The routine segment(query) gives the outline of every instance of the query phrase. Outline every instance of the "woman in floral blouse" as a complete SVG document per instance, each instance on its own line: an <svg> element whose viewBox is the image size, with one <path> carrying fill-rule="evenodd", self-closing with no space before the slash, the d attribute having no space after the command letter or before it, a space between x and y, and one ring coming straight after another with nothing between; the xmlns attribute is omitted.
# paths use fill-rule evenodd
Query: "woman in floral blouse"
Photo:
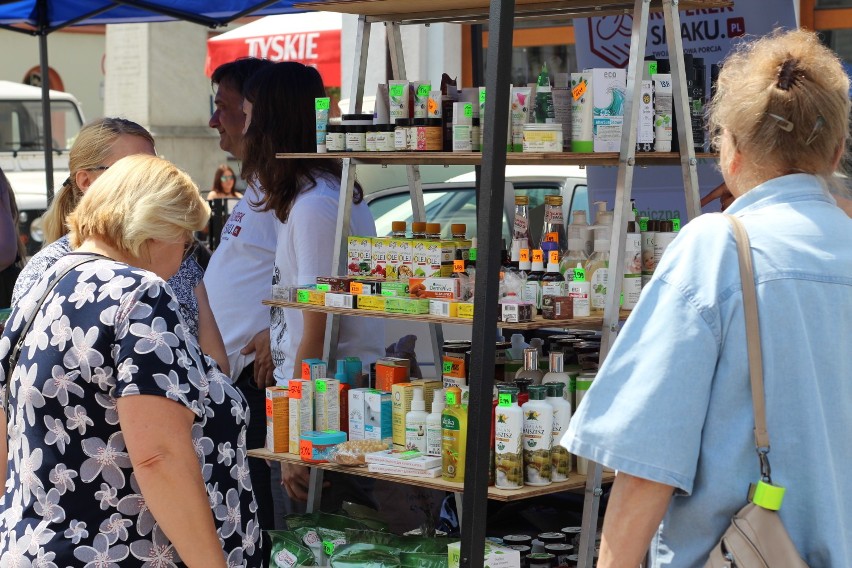
<svg viewBox="0 0 852 568"><path fill-rule="evenodd" d="M57 568L67 566L188 566L192 567L261 566L260 538L245 452L246 404L227 379L202 353L178 311L178 302L166 280L177 271L193 232L205 225L210 210L188 176L163 159L138 155L119 160L96 180L69 218L72 251L47 270L12 313L0 341L0 431L0 450L9 460L0 464L0 477L7 483L0 514L0 556L5 564ZM14 369L9 368L9 356L29 319L33 319ZM46 292L44 303L35 312L35 307Z"/></svg>

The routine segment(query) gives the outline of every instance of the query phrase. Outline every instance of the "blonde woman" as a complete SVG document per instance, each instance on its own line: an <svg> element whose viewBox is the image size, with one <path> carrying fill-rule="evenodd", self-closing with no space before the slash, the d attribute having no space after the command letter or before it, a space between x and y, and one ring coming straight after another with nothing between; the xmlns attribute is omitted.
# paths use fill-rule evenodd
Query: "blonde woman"
<svg viewBox="0 0 852 568"><path fill-rule="evenodd" d="M155 155L154 140L146 129L132 121L120 118L103 118L86 124L78 134L69 154L70 174L44 216L45 240L46 246L32 258L18 277L12 296L13 308L47 269L71 251L67 220L90 186L117 161L124 157L136 154ZM230 371L221 336L209 306L206 290L202 282L203 271L191 254L187 254L179 271L168 280L179 302L181 314L190 330L197 338L203 352L214 358L226 374Z"/></svg>
<svg viewBox="0 0 852 568"><path fill-rule="evenodd" d="M208 222L209 208L188 176L161 158L137 155L117 161L90 187L68 219L73 250L48 269L14 309L0 342L0 393L4 402L0 415L0 451L10 459L0 461L0 479L6 479L5 512L0 517L0 558L11 565L48 564L61 566L100 563L123 567L159 565L199 567L261 566L259 534L245 453L246 404L225 375L207 363L178 313L176 299L165 281L177 272L193 232ZM14 368L7 368L9 350L20 338L25 320L34 322L23 338L24 347Z"/></svg>
<svg viewBox="0 0 852 568"><path fill-rule="evenodd" d="M809 566L852 566L852 501L842 496L852 494L852 448L847 437L852 429L852 351L839 347L852 336L852 223L828 192L848 139L849 81L838 59L811 31L778 32L745 44L724 62L710 110L710 126L720 150L720 168L733 200L725 212L739 219L750 237L760 324L767 427L771 437L772 482L787 489L779 514L798 551ZM742 292L735 239L729 221L720 215L705 215L689 222L669 247L572 420L563 443L571 452L619 470L605 516L599 567L638 566L650 544L651 566L682 567L703 566L709 553L744 502L749 484L759 482L761 474L753 431L754 425Z"/></svg>

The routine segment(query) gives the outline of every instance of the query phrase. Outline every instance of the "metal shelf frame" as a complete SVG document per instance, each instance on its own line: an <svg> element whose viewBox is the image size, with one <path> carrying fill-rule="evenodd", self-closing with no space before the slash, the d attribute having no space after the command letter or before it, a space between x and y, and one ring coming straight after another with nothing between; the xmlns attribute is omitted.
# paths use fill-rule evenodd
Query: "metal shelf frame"
<svg viewBox="0 0 852 568"><path fill-rule="evenodd" d="M650 10L663 11L673 78L673 99L678 119L679 155L665 155L666 162L679 161L682 171L689 219L700 214L696 165L685 80L679 9L731 6L728 0L481 0L330 0L297 4L299 8L358 14L352 93L356 114L362 107L368 45L372 22L385 24L394 79L406 79L399 25L434 22L489 21L486 85L488 97L483 124L487 124L481 156L457 157L477 164L478 241L481 245L477 273L488 276L476 279L473 329L486 330L497 328L499 247L487 245L500 242L507 161L506 139L513 24L516 18L601 16L615 13L633 15L621 152L603 158L571 161L570 155L562 155L566 163L584 163L590 165L618 165L618 171L611 244L608 294L603 319L603 332L600 356L603 362L620 329L618 302L623 274L626 221L629 212L634 168L650 158L637 157L635 148L640 86ZM466 474L462 498L463 523L460 567L483 567L488 495L489 452L469 451L466 457ZM468 448L489 448L491 398L493 385L495 345L487 333L476 333L472 336ZM340 274L345 273L345 254L351 211L355 166L384 156L342 156L343 172L335 238L334 264ZM578 567L592 567L602 481L602 467L590 462L586 483ZM425 220L422 188L418 167L428 156L398 158L407 167L414 219ZM330 313L323 352L331 361L335 356L341 315ZM318 508L322 481L322 468L312 467L308 509ZM436 360L440 360L441 332L439 324L430 325ZM433 156L435 163L455 157ZM548 156L538 163L552 163Z"/></svg>

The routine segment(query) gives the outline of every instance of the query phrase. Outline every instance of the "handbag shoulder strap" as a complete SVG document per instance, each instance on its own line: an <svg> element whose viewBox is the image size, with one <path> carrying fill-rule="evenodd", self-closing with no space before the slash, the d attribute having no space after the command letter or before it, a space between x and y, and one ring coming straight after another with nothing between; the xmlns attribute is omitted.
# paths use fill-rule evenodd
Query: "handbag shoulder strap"
<svg viewBox="0 0 852 568"><path fill-rule="evenodd" d="M34 321L41 307L55 287L67 274L75 268L85 263L106 257L98 254L88 254L77 259L59 272L49 284L41 297L36 304L25 324L14 347L9 354L7 372L9 377L17 364L18 359L24 345L24 340ZM8 417L8 392L4 401L3 407L7 412Z"/></svg>
<svg viewBox="0 0 852 568"><path fill-rule="evenodd" d="M762 449L768 451L770 445L768 431L766 425L765 397L764 392L762 357L759 327L756 290L755 286L749 237L742 223L735 216L725 215L732 225L737 245L740 275L741 276L745 317L749 369L754 413L755 427L754 432L755 444L760 454Z"/></svg>

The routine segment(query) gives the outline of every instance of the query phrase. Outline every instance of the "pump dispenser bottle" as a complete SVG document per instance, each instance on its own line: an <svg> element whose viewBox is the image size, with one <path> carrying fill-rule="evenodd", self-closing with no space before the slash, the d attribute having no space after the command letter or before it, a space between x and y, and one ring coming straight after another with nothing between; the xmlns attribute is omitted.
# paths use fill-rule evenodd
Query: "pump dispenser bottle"
<svg viewBox="0 0 852 568"><path fill-rule="evenodd" d="M574 222L568 226L567 249L560 262L560 271L569 283L573 278L573 269L578 263L583 266L588 260L588 251L591 250L591 241L587 242L591 236L591 230L586 220L585 211L574 211Z"/></svg>
<svg viewBox="0 0 852 568"><path fill-rule="evenodd" d="M426 419L426 454L432 456L441 456L441 451L442 432L441 429L441 416L445 407L445 393L443 389L438 389L433 392L433 398L431 410Z"/></svg>
<svg viewBox="0 0 852 568"><path fill-rule="evenodd" d="M538 369L538 349L531 347L524 349L524 363L523 368L518 371L515 376L515 379L529 379L532 381L532 385L537 385L541 384L544 373Z"/></svg>
<svg viewBox="0 0 852 568"><path fill-rule="evenodd" d="M591 290L590 303L591 313L601 314L604 310L608 283L609 267L609 252L612 223L612 213L608 211L599 211L596 219L594 248L594 252L585 265L586 274L589 281ZM605 206L605 202L597 202L601 205Z"/></svg>
<svg viewBox="0 0 852 568"><path fill-rule="evenodd" d="M413 398L411 402L411 410L405 415L405 434L406 450L416 450L425 455L427 449L426 428L427 414L425 410L425 404L423 388L414 388L413 393Z"/></svg>

